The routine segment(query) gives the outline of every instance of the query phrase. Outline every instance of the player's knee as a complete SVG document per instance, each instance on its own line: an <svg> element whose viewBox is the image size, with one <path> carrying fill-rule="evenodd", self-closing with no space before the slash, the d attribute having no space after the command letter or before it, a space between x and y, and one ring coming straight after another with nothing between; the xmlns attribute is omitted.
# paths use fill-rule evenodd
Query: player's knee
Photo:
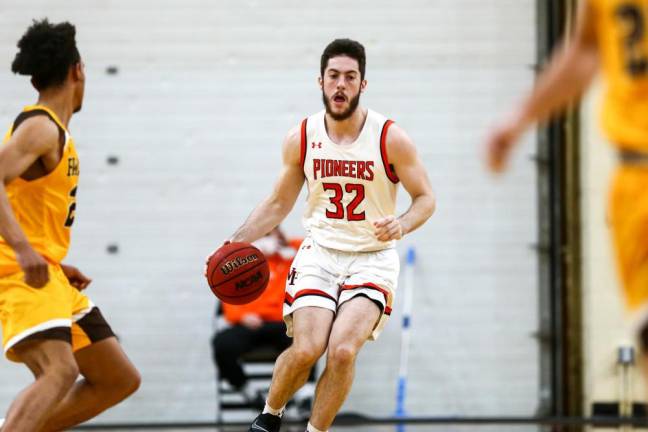
<svg viewBox="0 0 648 432"><path fill-rule="evenodd" d="M119 392L121 397L124 398L134 393L138 390L141 385L141 376L138 370L133 367L126 370L126 371L121 374L121 378L119 384Z"/></svg>
<svg viewBox="0 0 648 432"><path fill-rule="evenodd" d="M291 348L293 355L293 364L299 365L301 367L305 368L309 368L313 366L323 354L325 349L314 344L298 344L300 345L295 345Z"/></svg>
<svg viewBox="0 0 648 432"><path fill-rule="evenodd" d="M329 348L328 362L335 367L346 367L350 366L354 363L357 353L356 349L352 346L347 344L341 344L334 347Z"/></svg>

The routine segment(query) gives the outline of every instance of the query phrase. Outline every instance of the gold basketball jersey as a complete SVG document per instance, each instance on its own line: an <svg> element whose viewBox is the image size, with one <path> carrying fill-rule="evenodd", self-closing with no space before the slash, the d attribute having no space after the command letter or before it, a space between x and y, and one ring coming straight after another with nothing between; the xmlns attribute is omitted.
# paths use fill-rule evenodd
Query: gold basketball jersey
<svg viewBox="0 0 648 432"><path fill-rule="evenodd" d="M44 106L35 105L26 107L11 127L5 137L3 144L9 139L22 120L32 115L46 115L55 122L64 138L64 145L61 159L55 169L46 175L37 179L28 181L19 177L10 182L5 188L14 214L18 222L32 247L47 260L53 264L59 264L68 252L71 226L74 220L76 204L75 200L79 173L79 162L73 140L65 127L56 114ZM20 271L14 252L4 239L0 236L0 277Z"/></svg>
<svg viewBox="0 0 648 432"><path fill-rule="evenodd" d="M607 85L602 108L602 125L609 139L622 148L648 152L648 0L588 0L594 12L594 19L597 32L602 65Z"/></svg>

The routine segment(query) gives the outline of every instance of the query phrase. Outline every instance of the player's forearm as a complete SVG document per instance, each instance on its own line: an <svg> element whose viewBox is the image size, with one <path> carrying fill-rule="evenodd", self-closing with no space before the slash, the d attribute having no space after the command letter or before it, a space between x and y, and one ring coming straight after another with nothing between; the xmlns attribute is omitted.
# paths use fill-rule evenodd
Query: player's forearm
<svg viewBox="0 0 648 432"><path fill-rule="evenodd" d="M13 250L17 252L29 246L28 240L15 218L14 214L8 199L4 185L0 181L0 235L4 240Z"/></svg>
<svg viewBox="0 0 648 432"><path fill-rule="evenodd" d="M436 201L433 195L424 194L414 198L410 207L404 214L399 217L403 236L415 230L425 223L433 214L436 208Z"/></svg>
<svg viewBox="0 0 648 432"><path fill-rule="evenodd" d="M267 234L285 218L291 210L292 206L285 202L269 198L256 207L249 216L245 222L232 236L230 240L234 242L252 242L257 240Z"/></svg>
<svg viewBox="0 0 648 432"><path fill-rule="evenodd" d="M569 104L577 100L587 88L598 71L598 55L595 49L581 46L568 46L560 51L552 60L547 68L539 77L533 90L523 103L517 115L517 122L522 130L534 123L545 121L550 117L566 109Z"/></svg>

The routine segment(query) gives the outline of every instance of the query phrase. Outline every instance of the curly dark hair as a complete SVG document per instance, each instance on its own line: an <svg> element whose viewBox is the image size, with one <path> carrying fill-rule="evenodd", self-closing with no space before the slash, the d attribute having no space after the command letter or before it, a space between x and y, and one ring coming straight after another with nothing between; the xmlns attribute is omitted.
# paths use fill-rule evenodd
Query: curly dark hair
<svg viewBox="0 0 648 432"><path fill-rule="evenodd" d="M80 61L80 55L75 42L76 28L68 22L53 24L46 19L39 21L34 20L32 24L17 43L19 50L12 63L11 70L15 73L31 76L34 87L39 91L50 87L59 85L64 82L70 67Z"/></svg>
<svg viewBox="0 0 648 432"><path fill-rule="evenodd" d="M336 39L329 44L322 53L321 60L321 76L324 76L324 73L328 64L329 59L338 56L347 56L358 61L361 79L364 79L365 74L366 58L364 46L358 42L347 38L342 39Z"/></svg>

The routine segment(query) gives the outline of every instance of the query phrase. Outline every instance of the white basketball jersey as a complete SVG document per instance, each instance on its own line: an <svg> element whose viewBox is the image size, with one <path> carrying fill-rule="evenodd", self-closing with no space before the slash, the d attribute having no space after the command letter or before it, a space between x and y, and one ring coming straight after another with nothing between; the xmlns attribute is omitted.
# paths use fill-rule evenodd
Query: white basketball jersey
<svg viewBox="0 0 648 432"><path fill-rule="evenodd" d="M385 216L394 215L398 178L389 162L386 147L387 129L394 122L369 109L366 120L356 141L348 145L338 145L329 138L325 125L325 110L303 120L301 130L301 160L308 186L309 196L303 220L304 226L314 241L327 248L343 251L354 252L376 251L394 247L394 241L380 241L375 237L373 222Z"/></svg>

